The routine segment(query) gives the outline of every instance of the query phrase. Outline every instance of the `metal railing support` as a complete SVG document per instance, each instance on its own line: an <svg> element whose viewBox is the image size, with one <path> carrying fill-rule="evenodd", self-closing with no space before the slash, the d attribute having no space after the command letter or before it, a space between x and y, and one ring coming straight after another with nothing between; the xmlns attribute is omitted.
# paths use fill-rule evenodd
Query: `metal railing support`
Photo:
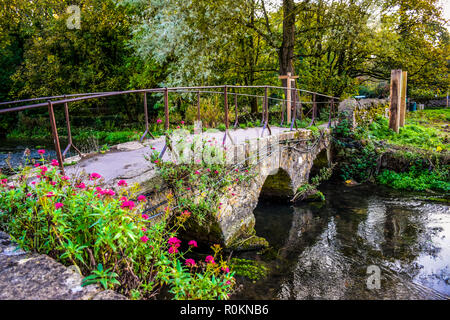
<svg viewBox="0 0 450 320"><path fill-rule="evenodd" d="M56 123L52 101L48 100L48 109L51 126L52 134L56 152L57 158L61 172L63 175L65 174L63 162L63 157L61 151L59 140L59 138L57 130Z"/></svg>

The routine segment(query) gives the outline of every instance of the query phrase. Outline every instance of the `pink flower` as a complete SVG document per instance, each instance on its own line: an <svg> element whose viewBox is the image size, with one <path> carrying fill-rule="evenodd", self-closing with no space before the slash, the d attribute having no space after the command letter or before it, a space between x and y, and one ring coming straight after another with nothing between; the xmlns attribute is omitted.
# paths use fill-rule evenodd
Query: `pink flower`
<svg viewBox="0 0 450 320"><path fill-rule="evenodd" d="M30 194L29 192L26 196L28 197L32 196L31 192Z"/></svg>
<svg viewBox="0 0 450 320"><path fill-rule="evenodd" d="M55 209L58 209L63 207L64 205L65 204L61 203L57 202L59 203L55 203Z"/></svg>
<svg viewBox="0 0 450 320"><path fill-rule="evenodd" d="M45 195L47 197L52 197L56 195L52 192L50 192Z"/></svg>
<svg viewBox="0 0 450 320"><path fill-rule="evenodd" d="M155 160L154 162L155 164L159 163L159 160Z"/></svg>
<svg viewBox="0 0 450 320"><path fill-rule="evenodd" d="M207 168L207 172L211 172L211 169Z"/></svg>
<svg viewBox="0 0 450 320"><path fill-rule="evenodd" d="M39 163L35 163L34 166L35 168L36 166L36 168L40 166Z"/></svg>
<svg viewBox="0 0 450 320"><path fill-rule="evenodd" d="M38 153L41 155L45 154L45 150L44 149L40 149L39 148Z"/></svg>
<svg viewBox="0 0 450 320"><path fill-rule="evenodd" d="M229 273L230 271L230 270L227 266L226 268L222 267L222 271L226 272L224 273Z"/></svg>
<svg viewBox="0 0 450 320"><path fill-rule="evenodd" d="M195 170L195 174L197 174L197 175L201 173L197 170L196 172Z"/></svg>
<svg viewBox="0 0 450 320"><path fill-rule="evenodd" d="M127 199L127 198L123 196L124 197L122 197L118 200L123 202L128 200Z"/></svg>
<svg viewBox="0 0 450 320"><path fill-rule="evenodd" d="M162 121L161 119L157 119L157 121L155 121L159 124L163 122Z"/></svg>
<svg viewBox="0 0 450 320"><path fill-rule="evenodd" d="M214 257L213 257L209 255L210 256L207 256L205 260L207 264L208 263L215 264Z"/></svg>
<svg viewBox="0 0 450 320"><path fill-rule="evenodd" d="M187 187L186 190L191 190L191 188L189 187Z"/></svg>
<svg viewBox="0 0 450 320"><path fill-rule="evenodd" d="M147 230L144 226L141 230L144 232L148 231Z"/></svg>
<svg viewBox="0 0 450 320"><path fill-rule="evenodd" d="M181 121L181 124L184 125L186 123L183 121Z"/></svg>
<svg viewBox="0 0 450 320"><path fill-rule="evenodd" d="M179 244L180 246L181 240L179 240L179 239L175 237L171 237L168 241L168 244L172 246L177 246L178 248Z"/></svg>
<svg viewBox="0 0 450 320"><path fill-rule="evenodd" d="M52 159L51 164L53 166L59 166L59 162L55 159Z"/></svg>
<svg viewBox="0 0 450 320"><path fill-rule="evenodd" d="M232 192L232 196L235 196L237 194L233 193Z"/></svg>
<svg viewBox="0 0 450 320"><path fill-rule="evenodd" d="M127 186L127 184L125 180L121 180L118 182L118 186Z"/></svg>
<svg viewBox="0 0 450 320"><path fill-rule="evenodd" d="M86 187L84 183L80 183L78 186L75 186L80 189L85 189Z"/></svg>
<svg viewBox="0 0 450 320"><path fill-rule="evenodd" d="M90 176L90 180L93 180L101 178L101 175L97 173L92 173Z"/></svg>
<svg viewBox="0 0 450 320"><path fill-rule="evenodd" d="M131 210L135 207L135 203L133 201L129 200L130 201L124 201L121 206L122 209L129 208L127 209Z"/></svg>
<svg viewBox="0 0 450 320"><path fill-rule="evenodd" d="M229 281L226 281L226 284L229 285L231 284L231 281L227 280Z"/></svg>
<svg viewBox="0 0 450 320"><path fill-rule="evenodd" d="M214 173L217 174L220 172L216 170L215 169Z"/></svg>
<svg viewBox="0 0 450 320"><path fill-rule="evenodd" d="M105 190L105 194L112 196L116 195L114 194L116 193L112 190L110 189L106 189L108 190Z"/></svg>
<svg viewBox="0 0 450 320"><path fill-rule="evenodd" d="M51 181L50 183L53 187L54 185L55 187L56 183L55 181Z"/></svg>
<svg viewBox="0 0 450 320"><path fill-rule="evenodd" d="M191 259L186 259L185 264L186 266L190 267L194 267L196 263L195 260Z"/></svg>
<svg viewBox="0 0 450 320"><path fill-rule="evenodd" d="M187 210L185 210L181 215L185 217L190 217L191 215L191 213Z"/></svg>
<svg viewBox="0 0 450 320"><path fill-rule="evenodd" d="M177 251L179 250L175 247L171 247L168 249L168 253L171 254L179 252Z"/></svg>
<svg viewBox="0 0 450 320"><path fill-rule="evenodd" d="M141 196L138 196L137 200L141 202L145 201L146 199L147 198L143 195L139 195Z"/></svg>
<svg viewBox="0 0 450 320"><path fill-rule="evenodd" d="M62 176L61 179L62 180L66 181L70 179L68 176Z"/></svg>
<svg viewBox="0 0 450 320"><path fill-rule="evenodd" d="M149 219L149 216L145 214L142 214L142 218L146 220Z"/></svg>
<svg viewBox="0 0 450 320"><path fill-rule="evenodd" d="M188 245L192 247L198 247L197 242L194 240L192 240L188 242Z"/></svg>
<svg viewBox="0 0 450 320"><path fill-rule="evenodd" d="M180 129L180 126L175 127L178 129Z"/></svg>
<svg viewBox="0 0 450 320"><path fill-rule="evenodd" d="M148 237L144 235L144 236L141 237L140 240L145 243L150 239Z"/></svg>

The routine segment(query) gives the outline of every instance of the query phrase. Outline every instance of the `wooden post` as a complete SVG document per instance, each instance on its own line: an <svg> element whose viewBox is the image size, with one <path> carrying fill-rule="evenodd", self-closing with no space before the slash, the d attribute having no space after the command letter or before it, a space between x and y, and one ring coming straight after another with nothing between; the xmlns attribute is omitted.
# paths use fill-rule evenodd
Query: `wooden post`
<svg viewBox="0 0 450 320"><path fill-rule="evenodd" d="M279 76L279 79L287 79L286 99L287 103L286 109L287 113L287 123L290 123L291 121L291 111L292 107L291 100L291 81L294 79L298 78L298 76L292 76L290 72L288 72L287 75L285 75Z"/></svg>
<svg viewBox="0 0 450 320"><path fill-rule="evenodd" d="M390 111L389 128L398 133L399 131L400 115L401 93L401 86L402 70L391 70L390 97Z"/></svg>
<svg viewBox="0 0 450 320"><path fill-rule="evenodd" d="M401 86L401 98L400 111L400 115L399 126L402 127L403 127L405 123L406 107L406 101L407 81L407 71L403 71L402 73Z"/></svg>

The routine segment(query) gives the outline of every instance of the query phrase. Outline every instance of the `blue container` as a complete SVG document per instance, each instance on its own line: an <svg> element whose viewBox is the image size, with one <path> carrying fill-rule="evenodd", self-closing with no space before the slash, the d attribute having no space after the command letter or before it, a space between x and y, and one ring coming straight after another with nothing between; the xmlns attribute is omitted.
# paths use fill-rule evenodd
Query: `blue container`
<svg viewBox="0 0 450 320"><path fill-rule="evenodd" d="M416 102L412 102L410 106L410 111L416 111L417 109L417 107Z"/></svg>

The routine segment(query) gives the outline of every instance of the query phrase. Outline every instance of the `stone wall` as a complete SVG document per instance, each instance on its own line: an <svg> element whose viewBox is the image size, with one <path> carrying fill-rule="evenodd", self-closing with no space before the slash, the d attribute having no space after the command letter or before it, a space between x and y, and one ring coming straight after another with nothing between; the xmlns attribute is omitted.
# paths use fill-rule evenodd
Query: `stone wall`
<svg viewBox="0 0 450 320"><path fill-rule="evenodd" d="M75 268L67 267L57 262L53 259L46 255L26 252L20 249L10 241L9 237L5 232L0 232L0 300L123 300L127 298L111 290L103 290L99 285L89 285L81 287L83 276L77 272Z"/></svg>
<svg viewBox="0 0 450 320"><path fill-rule="evenodd" d="M389 117L389 100L385 99L355 99L351 98L345 100L340 103L338 108L339 112L344 112L346 116L353 128L359 126L363 126L368 124L374 120L378 116L383 116L387 118Z"/></svg>
<svg viewBox="0 0 450 320"><path fill-rule="evenodd" d="M254 230L255 220L253 212L258 203L262 188L269 177L277 175L279 170L283 170L287 179L291 195L302 185L308 181L311 168L316 157L322 150L329 147L329 131L327 130L320 142L314 145L317 138L313 137L311 130L302 130L283 133L278 136L279 141L272 136L258 139L259 148L254 148L251 142L246 149L246 158L254 152L260 152L266 148L272 148L278 151L272 153L254 167L255 177L248 182L241 183L224 193L221 202L221 208L216 217L212 217L209 224L205 226L203 231L197 230L197 234L207 235L218 240L227 247L237 249L267 244L264 239L257 237ZM280 189L286 189L286 181L280 181ZM282 147L278 150L278 143ZM277 188L273 184L272 189Z"/></svg>

